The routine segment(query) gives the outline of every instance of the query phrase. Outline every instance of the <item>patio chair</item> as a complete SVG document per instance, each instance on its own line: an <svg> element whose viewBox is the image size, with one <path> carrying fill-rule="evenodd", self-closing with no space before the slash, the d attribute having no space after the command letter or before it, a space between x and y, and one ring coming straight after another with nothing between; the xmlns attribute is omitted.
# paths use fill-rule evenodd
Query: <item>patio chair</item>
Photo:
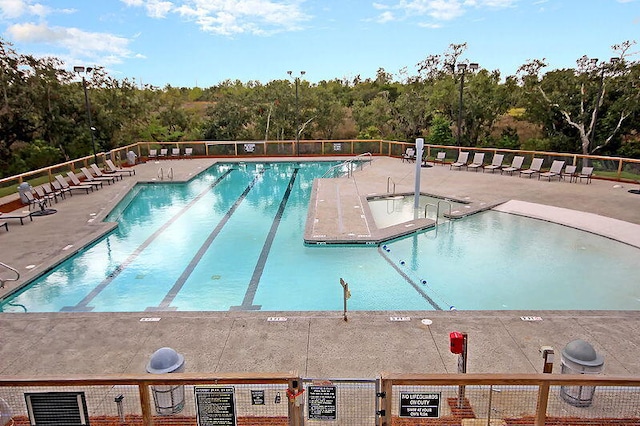
<svg viewBox="0 0 640 426"><path fill-rule="evenodd" d="M193 152L193 148L189 147L187 148L185 148L184 154L185 158L187 156L192 156Z"/></svg>
<svg viewBox="0 0 640 426"><path fill-rule="evenodd" d="M446 156L446 152L445 151L441 151L437 153L435 158L433 161L434 164L439 163L444 166Z"/></svg>
<svg viewBox="0 0 640 426"><path fill-rule="evenodd" d="M458 158L455 162L450 165L450 170L454 167L461 169L462 167L466 167L468 159L469 153L469 152L460 151L458 157Z"/></svg>
<svg viewBox="0 0 640 426"><path fill-rule="evenodd" d="M150 159L151 158L157 158L158 155L157 150L158 149L150 149L147 157Z"/></svg>
<svg viewBox="0 0 640 426"><path fill-rule="evenodd" d="M90 166L92 174L99 178L109 178L113 177L115 181L118 178L123 179L122 173L118 172L114 172L107 174L103 173L98 166L94 163L93 162Z"/></svg>
<svg viewBox="0 0 640 426"><path fill-rule="evenodd" d="M178 148L172 148L171 155L173 157L179 157L180 155L180 149Z"/></svg>
<svg viewBox="0 0 640 426"><path fill-rule="evenodd" d="M511 165L507 167L503 167L501 170L501 174L504 172L511 174L516 171L521 171L524 160L524 156L514 156Z"/></svg>
<svg viewBox="0 0 640 426"><path fill-rule="evenodd" d="M492 159L492 163L483 167L483 172L486 170L490 170L492 174L496 169L497 169L501 168L504 157L504 155L502 154L494 154L493 158Z"/></svg>
<svg viewBox="0 0 640 426"><path fill-rule="evenodd" d="M161 149L160 150L159 157L167 157L168 151L168 149L167 148L163 148Z"/></svg>
<svg viewBox="0 0 640 426"><path fill-rule="evenodd" d="M538 175L539 181L541 177L546 177L550 182L553 177L557 177L559 181L562 177L561 173L565 163L565 161L559 160L554 160L551 167L549 171L541 173Z"/></svg>
<svg viewBox="0 0 640 426"><path fill-rule="evenodd" d="M415 161L416 157L416 152L414 148L406 148L406 150L404 154L402 156L402 161L413 162Z"/></svg>
<svg viewBox="0 0 640 426"><path fill-rule="evenodd" d="M570 184L573 180L573 179L577 177L576 171L577 167L574 165L567 165L561 174L561 178L563 179L568 176L570 180Z"/></svg>
<svg viewBox="0 0 640 426"><path fill-rule="evenodd" d="M586 183L589 184L591 181L592 176L593 172L593 167L582 167L581 172L577 175L576 180L576 182L579 177L580 181L582 183L582 179L586 179Z"/></svg>
<svg viewBox="0 0 640 426"><path fill-rule="evenodd" d="M57 203L57 197L60 196L63 200L65 197L65 191L52 188L51 184L47 183L43 183L45 184L42 184L42 190L43 188L45 194L49 194L53 195Z"/></svg>
<svg viewBox="0 0 640 426"><path fill-rule="evenodd" d="M26 198L28 206L30 211L33 205L33 207L37 206L41 209L39 210L44 210L47 204L48 200L44 199L37 198L34 196L32 192L27 190L21 194Z"/></svg>
<svg viewBox="0 0 640 426"><path fill-rule="evenodd" d="M116 167L112 160L108 159L105 162L105 163L107 167L107 173L128 173L131 177L131 175L135 175L136 172L134 168L125 169Z"/></svg>
<svg viewBox="0 0 640 426"><path fill-rule="evenodd" d="M85 182L105 182L109 184L114 183L116 179L116 177L112 175L113 176L105 177L99 177L95 176L85 167L81 167L81 171L85 178L86 178Z"/></svg>
<svg viewBox="0 0 640 426"><path fill-rule="evenodd" d="M485 153L475 153L474 156L473 161L469 164L467 165L467 169L472 169L477 172L478 169L483 167L484 163L484 157Z"/></svg>
<svg viewBox="0 0 640 426"><path fill-rule="evenodd" d="M52 183L54 190L60 191L65 194L73 195L72 190L74 189L81 190L85 190L88 195L88 190L94 190L90 185L85 185L78 187L74 187L68 184L66 180L60 175L55 175L55 179Z"/></svg>
<svg viewBox="0 0 640 426"><path fill-rule="evenodd" d="M36 193L37 198L43 200L48 201L49 205L52 206L52 200L56 199L55 200L57 204L57 196L56 198L54 194L47 194L41 186L39 186L33 188L35 193Z"/></svg>
<svg viewBox="0 0 640 426"><path fill-rule="evenodd" d="M85 181L81 182L77 177L74 172L69 171L71 172L67 172L67 176L68 176L72 184L76 186L91 186L92 188L99 189L98 187L102 188L103 186L103 182L97 181Z"/></svg>
<svg viewBox="0 0 640 426"><path fill-rule="evenodd" d="M534 158L529 168L525 170L521 170L519 175L521 178L523 174L529 177L530 178L535 174L539 174L543 164L544 159L540 158Z"/></svg>

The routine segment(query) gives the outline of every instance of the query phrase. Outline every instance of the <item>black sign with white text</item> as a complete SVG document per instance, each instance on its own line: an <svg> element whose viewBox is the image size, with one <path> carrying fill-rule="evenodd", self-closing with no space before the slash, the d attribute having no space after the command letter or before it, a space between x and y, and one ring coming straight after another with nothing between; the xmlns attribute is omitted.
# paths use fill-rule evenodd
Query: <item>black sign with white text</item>
<svg viewBox="0 0 640 426"><path fill-rule="evenodd" d="M199 387L194 387L197 416L197 421L199 426L236 426L236 420L234 396L234 387Z"/></svg>
<svg viewBox="0 0 640 426"><path fill-rule="evenodd" d="M337 395L335 386L309 386L307 390L308 414L308 420L337 420Z"/></svg>
<svg viewBox="0 0 640 426"><path fill-rule="evenodd" d="M425 418L439 418L440 397L440 393L428 393L400 392L400 417Z"/></svg>

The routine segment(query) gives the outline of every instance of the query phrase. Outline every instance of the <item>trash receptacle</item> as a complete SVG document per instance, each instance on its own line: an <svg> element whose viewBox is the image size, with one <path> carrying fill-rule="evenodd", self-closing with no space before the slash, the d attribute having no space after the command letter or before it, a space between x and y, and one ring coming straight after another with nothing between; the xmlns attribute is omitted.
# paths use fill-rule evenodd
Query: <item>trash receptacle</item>
<svg viewBox="0 0 640 426"><path fill-rule="evenodd" d="M136 160L137 156L134 151L128 151L127 153L127 157L128 165L130 165L132 166L136 164Z"/></svg>
<svg viewBox="0 0 640 426"><path fill-rule="evenodd" d="M31 185L26 182L24 182L19 185L18 186L18 192L20 196L21 201L25 204L28 204L29 202L27 198L24 194L31 191L32 189Z"/></svg>
<svg viewBox="0 0 640 426"><path fill-rule="evenodd" d="M582 339L578 339L568 343L562 351L561 360L561 374L598 374L602 372L604 364L604 360L602 356L596 353L592 345ZM563 400L574 406L581 407L587 407L591 405L595 391L595 386L561 386L560 394Z"/></svg>
<svg viewBox="0 0 640 426"><path fill-rule="evenodd" d="M184 385L159 385L151 387L157 414L163 415L179 413L184 407L185 400ZM173 349L168 347L163 347L154 352L149 361L146 368L147 372L154 374L179 373L183 372L185 364L183 355L178 353Z"/></svg>

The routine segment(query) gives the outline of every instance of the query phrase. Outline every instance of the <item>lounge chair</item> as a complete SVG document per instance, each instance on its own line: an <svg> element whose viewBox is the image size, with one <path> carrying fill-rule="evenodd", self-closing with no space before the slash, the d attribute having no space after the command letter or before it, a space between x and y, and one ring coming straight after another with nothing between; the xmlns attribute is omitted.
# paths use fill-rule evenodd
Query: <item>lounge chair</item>
<svg viewBox="0 0 640 426"><path fill-rule="evenodd" d="M406 148L406 150L404 154L402 154L402 161L412 162L413 161L414 162L416 158L416 152L414 148Z"/></svg>
<svg viewBox="0 0 640 426"><path fill-rule="evenodd" d="M580 181L582 183L582 179L586 179L586 183L589 184L591 181L592 176L593 172L593 167L582 167L581 172L577 175L576 180L576 182L579 177Z"/></svg>
<svg viewBox="0 0 640 426"><path fill-rule="evenodd" d="M52 200L55 200L57 204L57 198L54 194L50 193L50 194L46 193L42 187L38 186L33 188L35 193L36 193L37 198L40 199L48 201L48 202L51 207L52 203L53 205Z"/></svg>
<svg viewBox="0 0 640 426"><path fill-rule="evenodd" d="M562 168L564 167L565 161L558 160L554 160L551 167L549 171L541 173L538 175L539 179L539 181L541 177L545 177L549 179L550 182L552 178L557 176L558 180L562 179Z"/></svg>
<svg viewBox="0 0 640 426"><path fill-rule="evenodd" d="M148 158L156 158L158 156L157 151L157 149L150 149L148 154Z"/></svg>
<svg viewBox="0 0 640 426"><path fill-rule="evenodd" d="M483 173L485 169L486 170L490 170L492 174L496 169L497 169L501 168L504 157L504 155L502 154L494 154L493 158L492 159L492 163L483 167Z"/></svg>
<svg viewBox="0 0 640 426"><path fill-rule="evenodd" d="M81 167L81 171L85 178L86 178L85 182L105 182L109 184L113 183L116 181L116 177L112 175L113 176L105 177L99 177L95 176L85 167Z"/></svg>
<svg viewBox="0 0 640 426"><path fill-rule="evenodd" d="M8 223L3 221L0 221L0 228L2 227L6 227L5 228L8 233Z"/></svg>
<svg viewBox="0 0 640 426"><path fill-rule="evenodd" d="M67 172L67 175L73 185L78 186L86 186L88 185L94 188L98 189L98 187L102 188L103 186L103 182L97 181L85 181L81 182L77 177L74 172L69 171L71 172Z"/></svg>
<svg viewBox="0 0 640 426"><path fill-rule="evenodd" d="M169 150L165 148L161 148L163 149L160 149L159 157L167 157L168 151Z"/></svg>
<svg viewBox="0 0 640 426"><path fill-rule="evenodd" d="M8 219L19 219L22 226L23 224L24 226L24 218L29 217L30 220L33 221L32 213L30 211L28 212L24 211L20 212L14 211L15 212L7 213L1 213L0 211L0 218L1 220Z"/></svg>
<svg viewBox="0 0 640 426"><path fill-rule="evenodd" d="M27 203L30 211L33 205L33 207L37 206L41 209L39 210L44 210L47 204L48 200L44 199L36 198L31 191L26 191L21 194L27 199Z"/></svg>
<svg viewBox="0 0 640 426"><path fill-rule="evenodd" d="M51 185L49 183L45 183L42 185L42 189L43 189L45 194L52 195L53 195L57 203L57 197L60 196L63 200L65 197L65 191L56 189L52 189Z"/></svg>
<svg viewBox="0 0 640 426"><path fill-rule="evenodd" d="M112 160L108 159L105 162L105 163L108 169L107 172L110 173L128 173L130 176L135 174L136 173L134 168L127 169L121 168L116 167Z"/></svg>
<svg viewBox="0 0 640 426"><path fill-rule="evenodd" d="M120 172L114 172L106 174L102 172L98 166L94 163L93 162L90 166L92 174L99 178L109 178L113 177L115 181L119 177L122 181L123 177Z"/></svg>
<svg viewBox="0 0 640 426"><path fill-rule="evenodd" d="M572 182L574 178L575 178L577 182L577 176L576 171L577 167L574 165L567 165L561 175L563 179L568 176L570 180L570 184Z"/></svg>
<svg viewBox="0 0 640 426"><path fill-rule="evenodd" d="M192 156L193 152L193 148L189 147L187 148L185 148L184 156L186 157L187 156Z"/></svg>
<svg viewBox="0 0 640 426"><path fill-rule="evenodd" d="M469 152L460 151L458 157L458 158L455 162L450 165L450 170L454 167L459 168L466 167L468 159L469 153Z"/></svg>
<svg viewBox="0 0 640 426"><path fill-rule="evenodd" d="M469 164L467 165L467 169L471 168L472 169L477 172L478 169L483 167L485 153L475 153L474 156L473 161Z"/></svg>
<svg viewBox="0 0 640 426"><path fill-rule="evenodd" d="M434 164L439 163L442 165L444 165L446 156L446 152L445 151L441 151L437 153L435 158L433 161Z"/></svg>
<svg viewBox="0 0 640 426"><path fill-rule="evenodd" d="M83 184L75 185L77 184L70 185L62 175L56 175L55 178L59 185L61 186L62 190L67 190L71 194L71 190L84 190L88 194L90 189L92 192L94 187L93 185ZM74 175L75 180L77 180ZM54 187L55 189L55 184Z"/></svg>
<svg viewBox="0 0 640 426"><path fill-rule="evenodd" d="M172 148L171 155L173 157L179 157L180 155L180 149L178 148Z"/></svg>
<svg viewBox="0 0 640 426"><path fill-rule="evenodd" d="M529 168L525 170L521 170L520 172L520 176L521 178L524 173L524 175L529 177L530 178L535 174L539 174L543 164L544 159L540 158L534 158Z"/></svg>
<svg viewBox="0 0 640 426"><path fill-rule="evenodd" d="M507 167L503 167L501 170L501 174L504 172L511 174L516 171L521 171L524 160L524 156L514 156L511 165Z"/></svg>

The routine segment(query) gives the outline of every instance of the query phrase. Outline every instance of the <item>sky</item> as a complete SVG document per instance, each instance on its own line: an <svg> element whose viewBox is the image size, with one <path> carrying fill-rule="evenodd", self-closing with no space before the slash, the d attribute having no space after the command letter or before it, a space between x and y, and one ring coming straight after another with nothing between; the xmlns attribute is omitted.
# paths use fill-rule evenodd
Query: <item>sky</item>
<svg viewBox="0 0 640 426"><path fill-rule="evenodd" d="M402 68L410 75L417 75L417 64L428 56L442 54L453 44L468 43L460 60L479 63L482 68L500 71L503 78L514 74L521 65L532 59L546 59L548 70L575 67L577 59L585 55L607 61L614 53L610 46L629 40L640 42L640 0L204 0L0 0L0 37L20 53L60 58L70 70L75 66L103 66L113 77L161 87L210 87L227 80L268 82L273 80L300 77L313 83L335 79L374 78L381 67L400 81ZM640 44L631 49L640 52Z"/></svg>

